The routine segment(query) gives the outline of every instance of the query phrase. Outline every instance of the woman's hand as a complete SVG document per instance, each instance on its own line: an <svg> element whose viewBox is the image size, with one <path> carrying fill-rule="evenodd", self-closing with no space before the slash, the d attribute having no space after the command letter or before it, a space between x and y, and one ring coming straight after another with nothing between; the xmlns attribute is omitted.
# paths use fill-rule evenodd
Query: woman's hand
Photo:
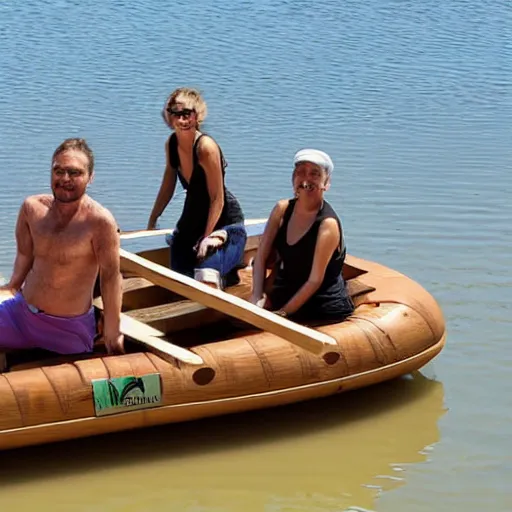
<svg viewBox="0 0 512 512"><path fill-rule="evenodd" d="M266 294L262 294L264 295L259 297L253 295L250 297L249 302L261 308L265 308L265 306L267 303L267 298Z"/></svg>
<svg viewBox="0 0 512 512"><path fill-rule="evenodd" d="M198 260L204 260L208 255L224 245L227 240L227 232L224 230L219 230L212 232L209 236L205 237L198 242L194 248L196 251Z"/></svg>

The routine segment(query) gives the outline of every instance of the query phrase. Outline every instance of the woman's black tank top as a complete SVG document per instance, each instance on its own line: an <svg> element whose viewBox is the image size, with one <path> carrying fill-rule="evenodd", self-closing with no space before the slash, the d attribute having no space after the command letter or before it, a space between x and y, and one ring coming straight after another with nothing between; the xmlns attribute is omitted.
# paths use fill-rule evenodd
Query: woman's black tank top
<svg viewBox="0 0 512 512"><path fill-rule="evenodd" d="M325 201L320 209L310 229L293 245L287 244L287 228L296 203L296 199L291 199L285 211L282 223L276 235L274 245L281 261L270 297L273 309L281 309L291 298L308 280L312 268L315 250L320 224L325 218L333 218L337 221L340 232L340 245L334 252L327 266L322 284L312 297L293 316L305 318L331 318L339 317L340 320L353 310L353 305L347 293L344 280L341 274L346 254L341 223L336 213L329 203Z"/></svg>
<svg viewBox="0 0 512 512"><path fill-rule="evenodd" d="M210 205L210 199L208 191L205 171L199 163L197 148L199 141L205 134L201 134L194 142L193 151L193 168L191 177L188 183L181 174L176 135L173 133L169 140L169 154L170 164L177 172L181 184L186 191L186 197L182 213L177 223L177 236L193 245L203 236L207 221ZM237 199L224 185L224 206L219 219L214 229L219 229L227 225L244 222L244 217L242 209ZM219 146L223 178L224 182L226 162Z"/></svg>

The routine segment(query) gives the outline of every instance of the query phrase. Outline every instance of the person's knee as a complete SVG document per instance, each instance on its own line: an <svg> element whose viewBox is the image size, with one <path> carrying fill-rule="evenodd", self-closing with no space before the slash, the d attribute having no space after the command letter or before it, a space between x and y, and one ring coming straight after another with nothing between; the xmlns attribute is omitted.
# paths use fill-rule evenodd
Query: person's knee
<svg viewBox="0 0 512 512"><path fill-rule="evenodd" d="M230 242L233 244L242 244L245 246L247 239L247 232L244 225L240 224L233 224L235 225L227 226L225 229L228 235L228 243Z"/></svg>

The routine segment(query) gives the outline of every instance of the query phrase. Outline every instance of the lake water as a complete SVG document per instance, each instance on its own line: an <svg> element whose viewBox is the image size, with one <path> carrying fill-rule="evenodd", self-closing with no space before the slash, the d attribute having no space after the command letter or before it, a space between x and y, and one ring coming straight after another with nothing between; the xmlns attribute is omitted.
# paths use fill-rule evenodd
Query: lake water
<svg viewBox="0 0 512 512"><path fill-rule="evenodd" d="M62 0L0 3L0 273L9 277L15 253L14 228L18 209L25 195L48 191L51 152L66 136L86 136L96 155L96 178L89 192L113 212L122 229L144 228L163 173L166 127L159 116L164 100L176 86L199 86L208 102L209 114L205 127L220 143L229 163L226 182L242 202L247 217L266 217L276 200L290 195L291 158L299 147L314 146L329 152L336 166L327 198L342 217L349 253L388 265L416 279L438 299L447 319L447 348L422 375L330 399L273 410L2 453L0 468L0 501L2 509L131 512L169 509L194 512L249 511L479 511L512 511L511 386L512 275L510 270L512 239L512 7L506 0L397 1L269 0L218 3L150 0L142 3ZM184 198L180 193L166 211L159 226L173 226Z"/></svg>

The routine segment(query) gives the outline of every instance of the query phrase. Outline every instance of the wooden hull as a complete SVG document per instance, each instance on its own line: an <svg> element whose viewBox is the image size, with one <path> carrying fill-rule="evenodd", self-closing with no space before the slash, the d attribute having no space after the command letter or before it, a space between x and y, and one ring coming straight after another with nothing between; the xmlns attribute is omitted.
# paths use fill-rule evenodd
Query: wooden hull
<svg viewBox="0 0 512 512"><path fill-rule="evenodd" d="M100 352L91 358L58 359L16 366L0 376L0 450L206 417L280 405L321 397L382 382L409 373L422 367L441 351L445 342L445 324L441 310L431 295L419 285L397 271L348 255L344 271L356 308L354 314L344 322L315 328L332 336L338 341L339 356L326 358L314 355L274 335L254 329L235 326L220 314L179 298L142 280L126 277L124 308L126 313L166 332L174 344L188 347L203 358L204 367L165 361L153 353L136 351L120 356L108 356ZM160 374L162 403L157 407L103 416L96 416L92 387L92 380L155 374ZM250 270L243 270L243 283L229 291L243 297L249 294ZM155 260L168 257L163 250L143 254ZM255 249L248 244L248 256Z"/></svg>

